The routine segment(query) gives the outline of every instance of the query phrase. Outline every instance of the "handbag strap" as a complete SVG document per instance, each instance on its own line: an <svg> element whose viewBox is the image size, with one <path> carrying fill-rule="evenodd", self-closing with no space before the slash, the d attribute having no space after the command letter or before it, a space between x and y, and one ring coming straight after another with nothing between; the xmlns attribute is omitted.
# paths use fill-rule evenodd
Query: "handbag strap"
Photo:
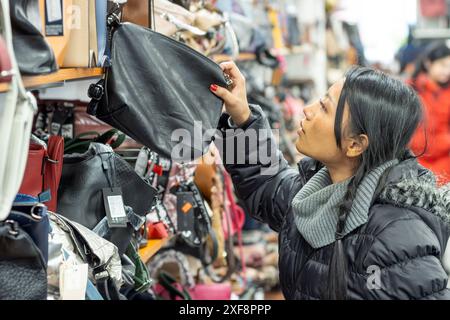
<svg viewBox="0 0 450 320"><path fill-rule="evenodd" d="M114 157L114 153L112 152L107 152L101 151L97 153L100 158L101 158L102 162L102 168L104 173L106 177L110 188L114 188L116 185L116 171ZM93 144L97 151L100 151L97 149L97 144Z"/></svg>
<svg viewBox="0 0 450 320"><path fill-rule="evenodd" d="M91 100L87 107L87 113L93 116L96 116L98 105L103 98L107 99L106 100L106 105L109 106L108 100L108 95L106 94L107 88L107 80L109 76L110 68L111 67L107 67L102 78L97 83L89 85L88 92L88 96ZM112 7L109 11L107 15L107 45L108 49L112 54L112 42L113 34L117 26L119 26L121 22L122 8L119 4L114 2Z"/></svg>
<svg viewBox="0 0 450 320"><path fill-rule="evenodd" d="M173 285L178 282L168 273L167 272L162 270L159 275L159 282L162 287L167 290L167 291L170 295L173 300L178 296L184 300L192 300L192 298L187 290L183 286L183 291L181 291Z"/></svg>
<svg viewBox="0 0 450 320"><path fill-rule="evenodd" d="M245 257L243 249L242 232L242 228L245 217L243 209L236 204L233 194L232 187L232 181L230 175L225 171L223 171L224 187L227 197L230 202L230 206L233 216L233 218L237 220L238 227L237 228L238 243L240 259L241 260L242 272L244 280L244 290L247 285ZM227 216L228 229L231 233L231 226L232 221L230 221L231 217L229 215L225 215ZM233 236L229 232L229 240Z"/></svg>

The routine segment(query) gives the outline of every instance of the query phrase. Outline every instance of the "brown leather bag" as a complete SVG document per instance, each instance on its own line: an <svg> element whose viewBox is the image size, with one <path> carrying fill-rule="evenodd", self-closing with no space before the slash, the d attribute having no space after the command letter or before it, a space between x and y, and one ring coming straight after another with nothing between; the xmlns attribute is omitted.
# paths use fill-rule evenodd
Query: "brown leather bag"
<svg viewBox="0 0 450 320"><path fill-rule="evenodd" d="M226 262L224 257L225 247L225 238L222 224L224 208L223 187L219 174L217 171L215 151L210 151L203 156L196 168L194 177L194 181L205 199L210 206L213 213L211 224L217 240L218 249L217 247L218 254L215 263L216 266L225 266ZM212 246L211 241L209 241L210 250Z"/></svg>
<svg viewBox="0 0 450 320"><path fill-rule="evenodd" d="M122 16L122 20L127 22L131 22L139 25L147 27L151 26L151 18L149 15L151 1L147 0L128 0L123 8Z"/></svg>
<svg viewBox="0 0 450 320"><path fill-rule="evenodd" d="M194 181L197 186L202 194L205 200L209 203L211 203L212 188L216 185L217 173L217 168L215 162L215 155L214 151L210 151L203 156L199 161L199 163L196 168L194 177Z"/></svg>
<svg viewBox="0 0 450 320"><path fill-rule="evenodd" d="M175 19L179 23L189 28L194 24L195 18L194 14L182 7L166 0L128 0L124 7L123 6L122 20L146 27L150 27L156 31L170 37L180 30L176 23L172 22L171 19ZM155 20L152 26L151 15L148 13L151 12L151 2L154 1L154 16Z"/></svg>
<svg viewBox="0 0 450 320"><path fill-rule="evenodd" d="M109 125L91 115L86 112L87 103L79 101L74 109L74 137L90 132L96 132L102 134L114 128ZM119 148L122 150L131 149L141 149L142 145L134 140L127 136L123 144L121 144ZM87 136L83 137L87 139L95 137L94 135L90 137Z"/></svg>

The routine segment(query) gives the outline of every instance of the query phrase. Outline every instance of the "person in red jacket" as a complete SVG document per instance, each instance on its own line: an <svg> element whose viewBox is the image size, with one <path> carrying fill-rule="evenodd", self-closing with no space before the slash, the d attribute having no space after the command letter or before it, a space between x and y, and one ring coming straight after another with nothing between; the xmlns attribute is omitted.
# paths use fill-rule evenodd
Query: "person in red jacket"
<svg viewBox="0 0 450 320"><path fill-rule="evenodd" d="M425 119L413 137L411 144L411 149L418 155L422 155L419 159L420 163L434 172L439 179L441 183L445 183L450 182L450 50L449 43L433 43L426 51L423 57L419 63L416 71L410 83L417 91L422 101L424 108Z"/></svg>

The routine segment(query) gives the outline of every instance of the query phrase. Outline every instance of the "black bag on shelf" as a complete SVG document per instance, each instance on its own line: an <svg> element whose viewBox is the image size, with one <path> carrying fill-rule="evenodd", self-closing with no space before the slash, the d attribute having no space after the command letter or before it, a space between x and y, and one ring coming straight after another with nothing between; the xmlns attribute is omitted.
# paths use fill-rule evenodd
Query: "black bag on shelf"
<svg viewBox="0 0 450 320"><path fill-rule="evenodd" d="M0 222L0 300L46 300L47 296L47 283L46 264L40 251L28 233L21 227L17 221L11 220Z"/></svg>
<svg viewBox="0 0 450 320"><path fill-rule="evenodd" d="M58 213L67 218L95 231L117 246L120 254L124 253L130 241L134 231L141 226L145 216L151 209L157 192L153 187L135 173L134 169L124 160L114 153L110 146L97 143L92 143L85 154L71 154L65 155L61 181L58 193ZM113 188L121 188L123 203L126 207L127 221L122 227L112 227L106 232L98 230L102 224L107 227L110 222L106 223L106 210L104 200L104 192Z"/></svg>
<svg viewBox="0 0 450 320"><path fill-rule="evenodd" d="M221 68L214 62L188 46L149 29L133 24L116 22L112 29L112 65L106 72L105 79L90 87L89 96L93 99L88 108L88 112L121 131L166 158L172 158L172 151L181 141L172 141L172 133L177 129L182 129L193 137L199 136L195 144L190 141L182 140L185 154L174 155L173 160L183 160L187 161L198 158L206 152L211 140L212 136L201 139L207 129L216 129L222 110L223 101L214 95L209 89L211 83L226 87L227 82ZM201 121L201 128L194 126L194 121Z"/></svg>
<svg viewBox="0 0 450 320"><path fill-rule="evenodd" d="M31 75L46 74L54 72L58 70L54 53L52 49L45 39L41 32L39 27L41 23L39 9L39 0L9 0L10 6L10 15L13 34L13 41L14 51L21 74Z"/></svg>

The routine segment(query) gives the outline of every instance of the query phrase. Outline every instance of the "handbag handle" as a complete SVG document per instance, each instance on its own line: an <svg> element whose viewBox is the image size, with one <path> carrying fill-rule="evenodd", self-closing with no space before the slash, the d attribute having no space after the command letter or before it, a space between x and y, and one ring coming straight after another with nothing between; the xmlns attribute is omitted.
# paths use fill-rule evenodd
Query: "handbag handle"
<svg viewBox="0 0 450 320"><path fill-rule="evenodd" d="M149 28L155 31L156 26L155 23L155 15L154 4L154 0L148 0L148 24Z"/></svg>
<svg viewBox="0 0 450 320"><path fill-rule="evenodd" d="M69 141L65 143L64 153L68 153L73 150L80 148L80 150L86 150L92 142L102 143L110 145L112 149L115 149L122 145L126 139L126 135L123 133L116 129L112 129L100 135L98 132L94 131L84 132L79 135L74 139ZM97 136L93 139L87 140L83 140L82 138L91 136L93 135ZM116 134L117 138L113 143L109 143Z"/></svg>

